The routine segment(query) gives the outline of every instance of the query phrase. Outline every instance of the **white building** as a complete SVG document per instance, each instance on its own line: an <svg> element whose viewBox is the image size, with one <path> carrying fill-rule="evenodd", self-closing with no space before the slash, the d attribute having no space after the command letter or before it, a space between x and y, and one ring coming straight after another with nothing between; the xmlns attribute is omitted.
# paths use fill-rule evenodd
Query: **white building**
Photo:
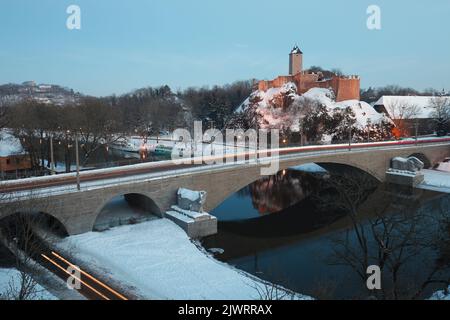
<svg viewBox="0 0 450 320"><path fill-rule="evenodd" d="M435 132L436 128L436 124L434 120L435 116L434 115L435 109L433 106L433 99L440 98L437 96L382 96L378 101L373 104L374 109L379 112L387 114L392 120L401 120L405 127L409 130L410 134L413 134L417 128L419 134L431 134Z"/></svg>
<svg viewBox="0 0 450 320"><path fill-rule="evenodd" d="M387 114L391 119L396 119L399 115L401 108L413 107L418 111L411 117L417 119L429 119L433 117L432 114L434 110L432 106L431 100L437 97L431 96L382 96L378 101L374 103L374 108L379 112L383 112Z"/></svg>

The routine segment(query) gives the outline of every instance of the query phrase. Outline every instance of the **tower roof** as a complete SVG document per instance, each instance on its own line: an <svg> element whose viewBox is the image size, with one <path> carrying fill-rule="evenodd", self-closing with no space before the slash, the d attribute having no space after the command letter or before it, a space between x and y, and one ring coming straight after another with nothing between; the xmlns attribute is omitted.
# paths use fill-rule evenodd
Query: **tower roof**
<svg viewBox="0 0 450 320"><path fill-rule="evenodd" d="M292 50L291 49L291 54L303 54L303 53L297 45L296 44Z"/></svg>

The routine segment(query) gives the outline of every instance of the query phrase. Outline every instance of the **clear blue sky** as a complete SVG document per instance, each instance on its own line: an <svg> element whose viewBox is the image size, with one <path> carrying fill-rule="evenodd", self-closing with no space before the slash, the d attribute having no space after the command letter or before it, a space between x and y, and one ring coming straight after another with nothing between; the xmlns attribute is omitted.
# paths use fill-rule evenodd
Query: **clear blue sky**
<svg viewBox="0 0 450 320"><path fill-rule="evenodd" d="M0 13L0 83L20 83L27 80L64 85L87 94L99 95L120 94L139 87L168 84L175 90L180 88L227 83L250 78L264 79L287 73L288 53L296 42L303 49L305 67L316 65L328 68L338 67L346 73L362 75L362 87L396 84L422 89L430 87L450 90L450 0L421 1L392 0L313 0L115 0L1 0ZM366 10L369 4L378 4L382 11L382 30L372 32L366 28ZM81 6L82 30L69 31L66 27L66 9L71 3Z"/></svg>

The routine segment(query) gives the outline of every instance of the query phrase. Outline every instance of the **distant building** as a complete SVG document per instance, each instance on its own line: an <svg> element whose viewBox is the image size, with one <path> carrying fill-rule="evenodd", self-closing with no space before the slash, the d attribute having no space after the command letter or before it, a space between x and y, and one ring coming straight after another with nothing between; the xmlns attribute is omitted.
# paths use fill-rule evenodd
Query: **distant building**
<svg viewBox="0 0 450 320"><path fill-rule="evenodd" d="M432 100L436 96L382 96L373 106L377 112L384 113L393 120L403 120L405 128L407 128L410 134L414 134L416 125L419 134L426 134L433 133L435 129L435 123L433 119L433 114L434 110L432 106Z"/></svg>
<svg viewBox="0 0 450 320"><path fill-rule="evenodd" d="M271 88L278 88L289 82L294 83L297 87L297 93L302 94L313 88L330 88L334 91L337 102L348 100L360 100L360 80L359 76L344 76L334 75L330 78L324 78L323 74L303 71L303 53L297 45L291 51L289 55L289 75L285 76L279 76L273 80L268 81L266 80L259 81L258 85L258 89L262 91L266 91Z"/></svg>
<svg viewBox="0 0 450 320"><path fill-rule="evenodd" d="M34 87L36 86L36 82L34 81L25 81L27 82L23 82L22 85L28 87Z"/></svg>
<svg viewBox="0 0 450 320"><path fill-rule="evenodd" d="M32 168L30 157L24 150L19 139L5 130L0 130L0 173L6 173L15 171L20 170L27 170Z"/></svg>

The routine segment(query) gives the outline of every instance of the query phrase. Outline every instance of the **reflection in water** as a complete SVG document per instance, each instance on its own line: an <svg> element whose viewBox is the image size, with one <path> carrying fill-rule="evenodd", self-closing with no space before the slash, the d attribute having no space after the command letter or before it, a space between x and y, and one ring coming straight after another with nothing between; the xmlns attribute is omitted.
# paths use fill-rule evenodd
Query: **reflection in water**
<svg viewBox="0 0 450 320"><path fill-rule="evenodd" d="M287 170L276 175L263 178L242 189L214 210L214 215L225 222L225 220L232 221L259 217L263 215L280 212L286 208L296 204L307 197L320 187L320 180L299 171ZM251 201L247 201L250 197Z"/></svg>
<svg viewBox="0 0 450 320"><path fill-rule="evenodd" d="M450 272L450 196L424 190L410 190L400 191L375 182L364 175L313 175L299 172L290 171L255 183L229 199L213 213L219 218L219 234L202 240L206 248L221 248L225 251L216 257L260 277L285 286L299 292L321 298L363 299L370 297L381 299L413 299L429 297L434 291L448 287ZM382 290L369 291L366 286L367 275L366 270L369 265L378 265L382 271ZM246 202L246 206L238 207Z"/></svg>
<svg viewBox="0 0 450 320"><path fill-rule="evenodd" d="M296 171L283 171L275 175L266 177L249 185L248 188L244 189L252 197L252 205L261 215L278 212L297 203L301 200L306 198L310 194L312 190L317 189L317 184L318 180L314 179L301 179L301 174Z"/></svg>

